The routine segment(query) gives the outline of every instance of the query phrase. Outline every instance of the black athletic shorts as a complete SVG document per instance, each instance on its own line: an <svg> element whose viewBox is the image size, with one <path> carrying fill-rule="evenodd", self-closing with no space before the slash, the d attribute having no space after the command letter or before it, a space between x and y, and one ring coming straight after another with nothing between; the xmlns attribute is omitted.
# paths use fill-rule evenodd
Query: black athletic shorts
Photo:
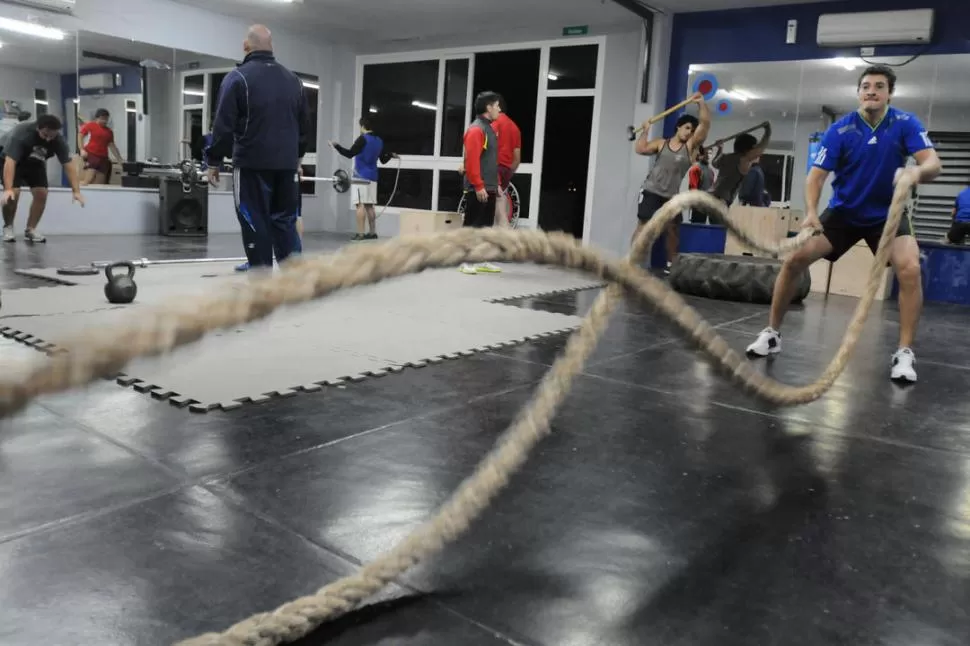
<svg viewBox="0 0 970 646"><path fill-rule="evenodd" d="M948 231L947 236L948 241L952 244L964 244L965 240L970 234L970 222L960 221L954 221Z"/></svg>
<svg viewBox="0 0 970 646"><path fill-rule="evenodd" d="M29 159L17 164L15 172L14 187L44 188L48 188L48 184L47 167L45 163L35 159ZM0 169L2 169L6 160L6 156L0 155ZM2 185L2 170L0 170L0 185Z"/></svg>
<svg viewBox="0 0 970 646"><path fill-rule="evenodd" d="M642 222L648 222L658 210L671 199L645 190L642 187L639 192L638 219ZM677 218L673 221L679 222L681 218Z"/></svg>
<svg viewBox="0 0 970 646"><path fill-rule="evenodd" d="M851 248L860 240L865 240L872 252L876 252L884 228L885 222L863 227L849 224L846 211L829 209L825 210L819 218L823 228L823 235L828 239L834 250L824 258L834 262ZM896 235L901 236L913 235L911 217L907 211L901 219Z"/></svg>

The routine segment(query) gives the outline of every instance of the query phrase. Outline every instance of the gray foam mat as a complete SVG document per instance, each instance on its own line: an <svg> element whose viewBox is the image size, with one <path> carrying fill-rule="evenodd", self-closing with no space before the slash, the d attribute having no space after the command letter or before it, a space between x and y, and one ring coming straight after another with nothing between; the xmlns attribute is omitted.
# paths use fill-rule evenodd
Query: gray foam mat
<svg viewBox="0 0 970 646"><path fill-rule="evenodd" d="M503 264L503 274L466 276L454 269L431 270L333 294L323 299L278 311L263 320L234 329L214 332L192 345L165 356L134 360L118 382L197 411L234 408L244 403L377 376L502 345L569 331L582 320L578 317L501 305L501 300L600 287L603 283L576 272L529 264ZM58 340L75 335L81 328L115 324L149 306L157 306L182 296L223 289L248 279L232 270L234 262L153 266L137 270L138 295L134 304L118 306L108 303L103 295L104 276L58 276L55 269L19 270L20 274L77 283L71 286L5 290L0 320L0 334L48 352L56 350Z"/></svg>

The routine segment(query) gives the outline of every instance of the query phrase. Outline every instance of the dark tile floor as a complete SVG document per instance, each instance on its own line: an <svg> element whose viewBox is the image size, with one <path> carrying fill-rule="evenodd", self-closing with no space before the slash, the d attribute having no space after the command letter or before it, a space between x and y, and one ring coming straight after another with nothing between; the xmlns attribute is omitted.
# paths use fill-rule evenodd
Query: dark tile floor
<svg viewBox="0 0 970 646"><path fill-rule="evenodd" d="M555 431L469 533L363 609L323 628L301 644L502 644L574 646L879 645L966 645L970 639L970 346L966 338L967 309L928 305L917 350L921 383L905 389L888 382L888 362L899 324L893 304L877 307L851 366L826 398L810 405L783 410L742 395L645 307L630 302L622 308L554 423ZM109 383L42 399L14 418L0 420L0 644L163 644L228 625L316 589L385 551L435 511L511 422L565 341L553 339L229 412L195 415ZM237 236L215 236L206 241L122 238L52 238L45 246L3 245L2 288L46 286L12 273L12 267L65 265L115 257L239 256ZM834 353L856 301L814 298L789 316L783 356L759 365L781 381L805 384L817 375ZM739 349L764 325L765 307L689 299ZM587 311L595 291L508 304L570 313ZM34 352L8 339L0 339L0 360ZM308 250L334 249L344 238L309 235Z"/></svg>

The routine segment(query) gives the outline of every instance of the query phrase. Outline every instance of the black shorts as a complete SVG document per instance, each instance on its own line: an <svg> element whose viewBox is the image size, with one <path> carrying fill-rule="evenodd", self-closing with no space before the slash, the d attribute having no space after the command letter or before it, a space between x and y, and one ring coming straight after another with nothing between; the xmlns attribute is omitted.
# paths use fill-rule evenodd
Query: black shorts
<svg viewBox="0 0 970 646"><path fill-rule="evenodd" d="M860 240L864 240L874 254L877 249L886 222L868 226L858 226L849 224L846 212L829 208L824 211L820 217L820 221L823 227L823 235L828 239L834 250L824 259L834 262L851 248ZM908 210L901 219L896 235L898 237L902 236L913 235L911 217Z"/></svg>
<svg viewBox="0 0 970 646"><path fill-rule="evenodd" d="M646 222L650 220L655 213L671 199L645 190L642 187L639 192L639 200L637 216L640 222ZM674 220L679 222L679 218Z"/></svg>
<svg viewBox="0 0 970 646"><path fill-rule="evenodd" d="M48 188L48 183L47 168L46 164L35 159L29 159L17 164L15 172L14 187L44 188ZM6 160L5 156L0 155L0 169L2 169ZM0 172L0 185L3 185L2 172Z"/></svg>
<svg viewBox="0 0 970 646"><path fill-rule="evenodd" d="M970 234L970 222L960 221L954 221L947 233L947 240L952 244L964 244L965 240Z"/></svg>

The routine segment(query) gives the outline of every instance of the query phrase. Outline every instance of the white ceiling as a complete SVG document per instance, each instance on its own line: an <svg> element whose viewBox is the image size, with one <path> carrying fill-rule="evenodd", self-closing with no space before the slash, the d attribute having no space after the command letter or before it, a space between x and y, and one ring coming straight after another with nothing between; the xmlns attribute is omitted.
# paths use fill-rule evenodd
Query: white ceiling
<svg viewBox="0 0 970 646"><path fill-rule="evenodd" d="M803 114L818 115L822 106L827 106L838 112L849 112L857 107L856 92L858 77L867 64L859 59L822 59L816 60L756 63L735 63L711 65L692 65L687 87L691 88L698 74L711 73L717 78L719 89L717 98L729 97L732 104L732 117L769 118L793 118L796 110ZM956 55L923 56L895 69L897 81L893 104L925 117L931 108L965 113L970 121L970 54ZM866 59L878 63L900 64L905 58L877 58ZM738 91L751 97L745 102L733 91Z"/></svg>
<svg viewBox="0 0 970 646"><path fill-rule="evenodd" d="M277 0L174 0L180 3L250 20L339 43L355 46L359 50L367 50L370 43L444 37L493 29L497 42L501 39L503 29L544 28L555 26L589 25L592 29L626 23L636 25L639 18L611 0L491 0L484 2L473 0L298 0L293 4ZM670 12L682 12L801 3L805 0L642 0L645 4Z"/></svg>

